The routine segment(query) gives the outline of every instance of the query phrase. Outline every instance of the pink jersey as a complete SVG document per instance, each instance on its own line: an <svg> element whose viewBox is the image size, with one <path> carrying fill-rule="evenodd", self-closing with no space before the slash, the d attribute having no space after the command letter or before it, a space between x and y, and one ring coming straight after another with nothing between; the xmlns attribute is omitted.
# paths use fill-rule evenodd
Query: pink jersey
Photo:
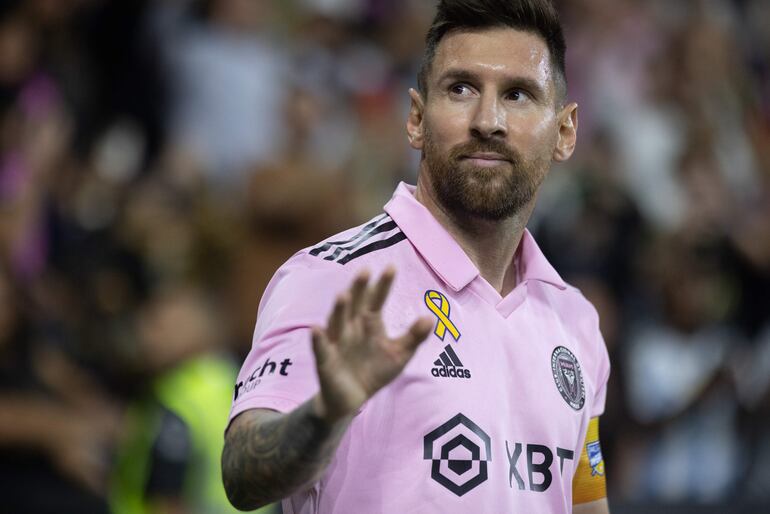
<svg viewBox="0 0 770 514"><path fill-rule="evenodd" d="M579 291L563 282L526 230L516 255L519 280L515 289L504 298L483 279L468 256L422 204L413 197L414 187L400 184L381 216L295 255L277 271L261 300L252 348L239 375L230 419L247 409L266 408L286 412L305 402L319 390L310 340L310 327L325 324L337 294L348 289L357 271L365 267L376 277L390 263L398 272L383 314L390 336L402 335L418 316L431 315L436 321L435 328L399 377L369 400L355 417L321 481L283 501L284 513L421 513L567 513L572 511L572 483L590 419L603 413L610 364L594 309Z"/></svg>

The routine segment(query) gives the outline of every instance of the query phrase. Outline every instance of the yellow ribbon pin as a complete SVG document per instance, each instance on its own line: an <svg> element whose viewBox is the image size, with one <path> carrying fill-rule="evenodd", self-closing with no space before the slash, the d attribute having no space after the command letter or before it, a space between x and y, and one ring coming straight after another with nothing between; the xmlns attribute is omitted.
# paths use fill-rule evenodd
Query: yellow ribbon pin
<svg viewBox="0 0 770 514"><path fill-rule="evenodd" d="M434 334L443 340L447 329L456 341L460 338L461 334L450 318L450 305L446 297L440 292L429 290L424 297L426 306L435 314L438 319L437 325ZM438 304L433 300L440 300Z"/></svg>

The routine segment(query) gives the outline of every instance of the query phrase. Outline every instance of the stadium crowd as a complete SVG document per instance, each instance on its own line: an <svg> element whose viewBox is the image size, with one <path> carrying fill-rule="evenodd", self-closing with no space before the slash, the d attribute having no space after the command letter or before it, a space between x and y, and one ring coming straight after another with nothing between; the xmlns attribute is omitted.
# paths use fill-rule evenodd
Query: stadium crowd
<svg viewBox="0 0 770 514"><path fill-rule="evenodd" d="M423 0L3 0L0 13L0 506L19 512L227 512L218 485L218 457L237 364L249 348L258 299L274 270L297 250L378 213L399 180L414 182L419 156L409 149L403 129L433 3ZM530 227L554 266L597 306L613 364L607 408L601 428L612 512L637 504L770 505L770 42L770 2L763 0L564 0L559 3L567 33L569 94L581 105L577 156L549 176ZM195 419L195 400L209 398L205 419Z"/></svg>

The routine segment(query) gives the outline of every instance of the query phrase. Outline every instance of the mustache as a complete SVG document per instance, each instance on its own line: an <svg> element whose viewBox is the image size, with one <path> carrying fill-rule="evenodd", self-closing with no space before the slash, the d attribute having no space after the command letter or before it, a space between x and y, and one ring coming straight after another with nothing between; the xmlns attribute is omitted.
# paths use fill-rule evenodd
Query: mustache
<svg viewBox="0 0 770 514"><path fill-rule="evenodd" d="M466 156L476 153L488 152L500 154L505 159L515 164L521 161L520 156L517 151L510 147L502 141L495 139L481 140L475 139L465 143L459 144L452 148L450 155L451 161L456 161Z"/></svg>

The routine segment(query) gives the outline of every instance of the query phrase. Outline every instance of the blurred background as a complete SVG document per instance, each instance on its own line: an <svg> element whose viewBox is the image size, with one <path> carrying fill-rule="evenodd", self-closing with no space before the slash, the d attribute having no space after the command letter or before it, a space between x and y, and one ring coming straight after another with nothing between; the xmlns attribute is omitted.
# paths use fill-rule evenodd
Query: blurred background
<svg viewBox="0 0 770 514"><path fill-rule="evenodd" d="M1 0L0 6L0 511L12 513L230 513L219 482L219 453L236 370L249 348L258 299L274 270L297 250L376 214L401 179L414 184L419 156L408 147L403 126L434 2L423 0ZM557 269L597 306L614 366L601 430L613 513L769 512L770 506L770 78L770 1L758 0L562 0L559 4L567 33L570 96L580 104L579 146L573 160L550 173L530 228Z"/></svg>

